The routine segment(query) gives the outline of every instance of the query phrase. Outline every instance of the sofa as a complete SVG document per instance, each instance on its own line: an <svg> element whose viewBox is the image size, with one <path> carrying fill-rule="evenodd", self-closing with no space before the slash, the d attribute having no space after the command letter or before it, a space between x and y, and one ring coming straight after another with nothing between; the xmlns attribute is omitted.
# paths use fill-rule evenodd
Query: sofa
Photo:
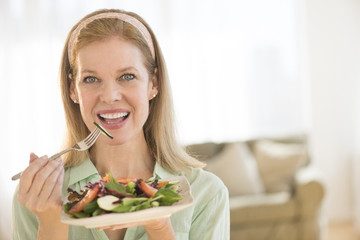
<svg viewBox="0 0 360 240"><path fill-rule="evenodd" d="M206 169L218 176L222 180L229 190L230 211L230 235L232 240L318 240L323 238L323 220L322 207L325 194L325 187L320 174L313 166L310 155L306 135L295 135L283 137L265 137L248 140L225 142L209 142L193 144L186 147L189 154L207 163Z"/></svg>

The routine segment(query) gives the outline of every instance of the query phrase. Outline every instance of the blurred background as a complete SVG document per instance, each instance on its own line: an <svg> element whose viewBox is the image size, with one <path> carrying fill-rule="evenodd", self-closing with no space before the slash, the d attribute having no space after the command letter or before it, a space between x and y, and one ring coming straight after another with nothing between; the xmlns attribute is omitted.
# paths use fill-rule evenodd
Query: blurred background
<svg viewBox="0 0 360 240"><path fill-rule="evenodd" d="M150 24L157 37L166 59L172 86L180 139L184 145L209 141L219 142L223 141L244 140L260 136L271 136L304 133L309 136L313 164L320 170L326 185L325 216L328 224L347 223L350 229L360 233L360 127L360 0L255 0L251 1L211 0L152 0L133 1L115 0L74 0L0 0L0 114L1 138L0 203L0 239L11 239L11 199L17 183L10 180L11 176L27 166L30 151L40 155L56 153L61 146L65 125L59 88L58 71L63 44L71 27L82 17L92 11L103 8L118 8L138 13Z"/></svg>

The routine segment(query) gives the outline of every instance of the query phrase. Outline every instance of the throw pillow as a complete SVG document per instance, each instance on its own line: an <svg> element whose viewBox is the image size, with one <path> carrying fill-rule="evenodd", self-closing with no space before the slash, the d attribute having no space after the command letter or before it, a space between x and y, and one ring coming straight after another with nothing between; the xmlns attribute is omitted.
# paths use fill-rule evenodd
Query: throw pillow
<svg viewBox="0 0 360 240"><path fill-rule="evenodd" d="M262 193L264 189L257 167L256 162L250 150L246 144L247 143L238 142L236 143L226 143L222 151L214 156L207 160L207 165L205 169L213 173L219 177L224 183L227 187L229 191L229 195L231 196L249 194L255 194Z"/></svg>
<svg viewBox="0 0 360 240"><path fill-rule="evenodd" d="M301 144L293 143L282 143L269 140L260 140L255 143L254 148L254 155L257 161L258 166L260 174L264 184L266 191L271 193L283 191L289 191L293 183L294 176L299 167L303 166L307 160L307 154L305 145Z"/></svg>

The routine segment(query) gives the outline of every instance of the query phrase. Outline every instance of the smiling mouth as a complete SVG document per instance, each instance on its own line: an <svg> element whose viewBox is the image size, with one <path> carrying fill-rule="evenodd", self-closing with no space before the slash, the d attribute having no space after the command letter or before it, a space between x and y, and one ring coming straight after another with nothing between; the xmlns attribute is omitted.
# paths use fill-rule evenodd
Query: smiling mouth
<svg viewBox="0 0 360 240"><path fill-rule="evenodd" d="M131 114L128 112L123 112L119 113L113 113L99 114L97 115L100 120L104 123L109 124L116 124L121 122L125 120Z"/></svg>

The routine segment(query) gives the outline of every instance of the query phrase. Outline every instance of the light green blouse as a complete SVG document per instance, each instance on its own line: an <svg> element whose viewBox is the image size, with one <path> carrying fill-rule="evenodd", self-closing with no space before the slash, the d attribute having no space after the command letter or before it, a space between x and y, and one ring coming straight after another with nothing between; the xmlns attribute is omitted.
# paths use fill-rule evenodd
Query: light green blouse
<svg viewBox="0 0 360 240"><path fill-rule="evenodd" d="M190 173L183 174L189 181L194 202L192 206L174 214L171 217L172 225L178 240L186 239L207 240L213 239L215 240L230 239L229 233L230 229L229 220L229 207L228 190L219 178L212 174L201 169L193 168ZM13 201L13 240L31 240L37 238L38 221L36 216L17 200L18 189L16 189ZM97 181L101 178L92 162L87 158L81 165L71 168L66 169L64 179L62 195L64 199L67 194L67 188L69 187L79 192L89 182L93 182ZM73 240L108 240L104 231L99 231L96 229L88 229L84 227L74 226L70 225L68 239ZM145 240L147 237L144 227L140 226L138 227L128 228L124 240ZM156 163L154 171L154 177L164 178L176 176L169 172Z"/></svg>

